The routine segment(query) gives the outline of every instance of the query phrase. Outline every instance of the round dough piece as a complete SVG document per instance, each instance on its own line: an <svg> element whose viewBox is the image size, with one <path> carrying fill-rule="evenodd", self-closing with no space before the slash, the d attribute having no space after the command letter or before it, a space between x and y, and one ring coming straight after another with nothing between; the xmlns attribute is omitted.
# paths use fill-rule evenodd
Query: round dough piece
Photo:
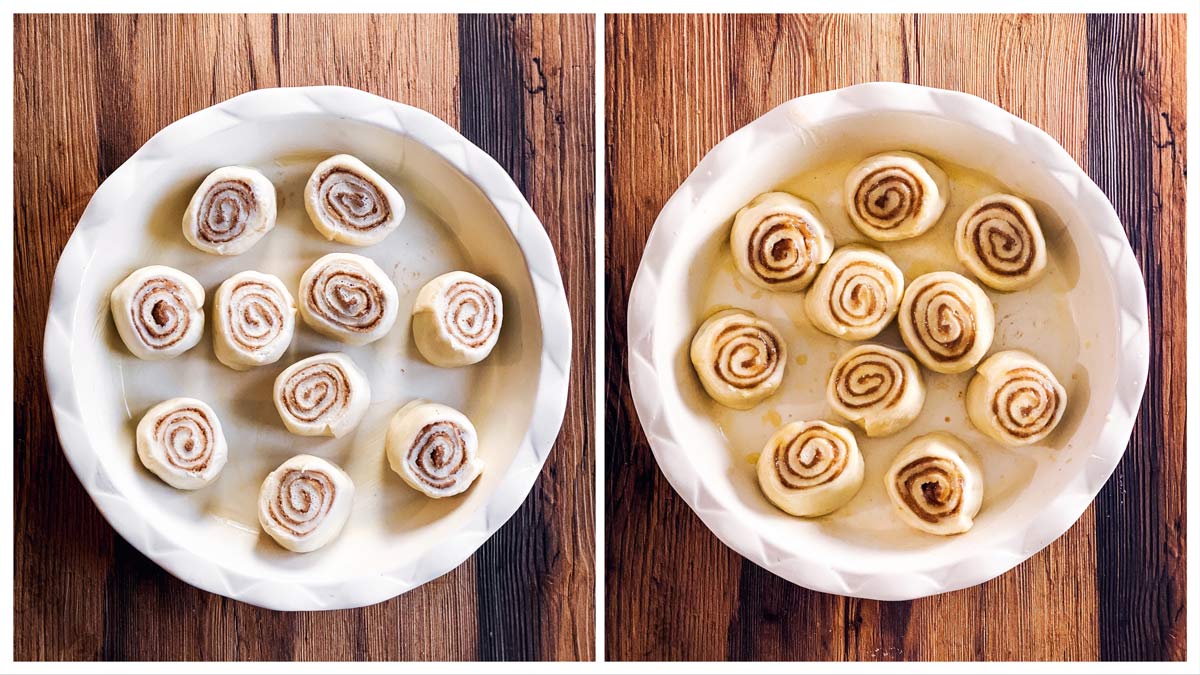
<svg viewBox="0 0 1200 675"><path fill-rule="evenodd" d="M847 351L835 364L829 378L826 391L827 400L836 413L861 427L869 437L889 436L907 427L922 411L926 395L925 383L916 362L906 354L881 345L865 344Z"/></svg>
<svg viewBox="0 0 1200 675"><path fill-rule="evenodd" d="M850 245L836 250L826 263L806 295L805 304L807 315L814 326L825 333L848 340L865 340L876 336L888 325L897 313L904 290L904 278L902 272L889 257L877 249L856 245Z"/></svg>
<svg viewBox="0 0 1200 675"><path fill-rule="evenodd" d="M261 486L258 505L259 519L262 529L281 546L294 552L306 553L321 548L338 536L349 518L353 506L355 487L349 475L332 462L318 457L302 454L290 458L268 475Z"/></svg>
<svg viewBox="0 0 1200 675"><path fill-rule="evenodd" d="M819 268L833 252L834 243L820 217L817 207L810 202L784 192L770 192L758 196L736 213L730 236L730 245L735 265L744 277L759 287L772 291L791 292L803 290L811 283Z"/></svg>
<svg viewBox="0 0 1200 675"><path fill-rule="evenodd" d="M971 528L982 503L984 488L981 466L975 453L955 436L944 432L936 432L915 438L900 451L885 476L886 489L900 519L912 527L935 535L951 535L965 532Z"/></svg>
<svg viewBox="0 0 1200 675"><path fill-rule="evenodd" d="M1039 442L1052 432L1063 416L1067 403L1066 391L1048 367L1030 354L1017 350L996 352L981 363L968 386L966 396L966 408L969 418L977 429L1000 443L1012 446L1030 445Z"/></svg>
<svg viewBox="0 0 1200 675"><path fill-rule="evenodd" d="M878 241L895 241L920 236L938 222L949 200L950 186L945 172L930 160L915 153L898 151L874 155L863 160L847 176L844 189L844 200L849 217L857 229L865 235Z"/></svg>
<svg viewBox="0 0 1200 675"><path fill-rule="evenodd" d="M331 253L315 261L301 276L299 311L305 323L322 334L351 345L363 345L380 339L390 331L397 317L399 299L395 285L382 269L370 259L360 255L345 253Z"/></svg>
<svg viewBox="0 0 1200 675"><path fill-rule="evenodd" d="M274 384L273 396L276 408L284 424L291 433L306 436L321 435L339 437L352 430L359 424L371 401L370 385L365 375L347 355L338 353L317 354L297 362L280 373Z"/></svg>
<svg viewBox="0 0 1200 675"><path fill-rule="evenodd" d="M994 311L990 299L975 283L956 273L943 271L921 275L911 282L905 292L898 316L898 322L902 339L915 358L924 366L938 373L959 373L974 367L983 357L991 346L995 327Z"/></svg>
<svg viewBox="0 0 1200 675"><path fill-rule="evenodd" d="M749 409L774 393L782 381L787 359L786 345L777 329L768 322L747 311L739 310L725 310L712 315L702 324L691 342L690 357L701 383L709 396L722 405L737 409Z"/></svg>
<svg viewBox="0 0 1200 675"><path fill-rule="evenodd" d="M213 339L215 356L220 362L238 371L277 362L289 347L294 335L297 309L293 297L281 280L274 276L254 271L245 271L234 275L221 284L214 297Z"/></svg>
<svg viewBox="0 0 1200 675"><path fill-rule="evenodd" d="M984 284L998 291L1016 291L1032 285L1044 272L1047 262L1046 245L1038 218L1030 205L1018 197L1007 194L994 194L982 198L971 205L963 213L956 226L955 249L958 259Z"/></svg>
<svg viewBox="0 0 1200 675"><path fill-rule="evenodd" d="M196 345L202 336L204 325L204 289L192 276L168 266L154 265L135 270L113 290L110 299L111 310L119 335L132 354L144 360L161 360L175 357Z"/></svg>
<svg viewBox="0 0 1200 675"><path fill-rule="evenodd" d="M468 489L483 470L484 464L478 457L478 437L474 426L464 414L448 406L417 399L402 407L394 416L389 425L386 438L386 451L390 466L411 487L432 498L442 498L460 494Z"/></svg>
<svg viewBox="0 0 1200 675"><path fill-rule="evenodd" d="M206 177L192 198L184 215L182 225L185 238L197 249L211 254L231 256L246 252L275 226L277 208L275 186L261 173L248 167L230 166L216 169Z"/></svg>
<svg viewBox="0 0 1200 675"><path fill-rule="evenodd" d="M347 154L339 154L321 162L310 176L305 189L305 207L314 226L327 239L358 246L366 246L379 243L398 227L406 212L405 201L392 185L359 159Z"/></svg>
<svg viewBox="0 0 1200 675"><path fill-rule="evenodd" d="M219 419L211 407L198 399L181 397L167 400L152 407L139 422L136 432L136 449L142 464L166 483L178 489L195 490L206 486L216 480L227 462L227 445Z"/></svg>
<svg viewBox="0 0 1200 675"><path fill-rule="evenodd" d="M827 514L842 507L856 495L863 482L864 462L852 431L820 421L799 421L785 425L769 439L757 462L758 481L765 496L780 509L795 516L812 517Z"/></svg>
<svg viewBox="0 0 1200 675"><path fill-rule="evenodd" d="M412 311L412 327L415 343L421 353L430 363L443 367L456 367L477 363L489 355L497 342L503 322L503 301L500 291L485 279L465 271L455 271L441 275L426 283L419 292Z"/></svg>

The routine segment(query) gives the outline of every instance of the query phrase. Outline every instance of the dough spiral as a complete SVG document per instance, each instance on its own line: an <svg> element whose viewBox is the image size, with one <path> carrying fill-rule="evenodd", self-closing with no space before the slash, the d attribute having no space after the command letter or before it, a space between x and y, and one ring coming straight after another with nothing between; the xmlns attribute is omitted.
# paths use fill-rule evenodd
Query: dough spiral
<svg viewBox="0 0 1200 675"><path fill-rule="evenodd" d="M386 437L386 451L391 468L413 488L432 498L449 497L466 491L480 474L484 463L478 459L478 437L474 426L464 414L448 406L421 400L416 400L401 408L391 420Z"/></svg>
<svg viewBox="0 0 1200 675"><path fill-rule="evenodd" d="M204 289L194 278L176 269L158 265L141 268L133 272L114 289L110 298L111 311L119 334L131 353L142 359L153 360L172 358L195 346L202 335L204 323Z"/></svg>
<svg viewBox="0 0 1200 675"><path fill-rule="evenodd" d="M1011 446L1030 445L1042 440L1053 431L1063 416L1067 402L1066 391L1048 367L1028 353L1015 350L994 353L981 363L967 388L966 409L969 417L976 428L997 441Z"/></svg>
<svg viewBox="0 0 1200 675"><path fill-rule="evenodd" d="M737 268L744 277L759 287L774 291L798 291L806 288L833 251L833 242L814 204L787 193L773 192L760 195L736 213L730 236L730 247Z"/></svg>
<svg viewBox="0 0 1200 675"><path fill-rule="evenodd" d="M869 437L889 436L905 428L920 414L924 404L926 392L924 381L916 362L906 354L884 346L868 344L856 347L845 353L834 365L827 384L826 397L835 412L863 428Z"/></svg>
<svg viewBox="0 0 1200 675"><path fill-rule="evenodd" d="M444 367L464 366L479 362L490 354L499 337L503 319L503 301L499 290L485 279L465 271L454 271L439 276L427 283L418 294L412 313L412 323L415 342L422 355L433 364Z"/></svg>
<svg viewBox="0 0 1200 675"><path fill-rule="evenodd" d="M309 436L322 435L339 437L357 426L370 403L371 395L369 383L365 375L347 355L327 352L297 362L280 373L274 384L274 402L282 420L289 431L295 434Z"/></svg>
<svg viewBox="0 0 1200 675"><path fill-rule="evenodd" d="M915 358L926 367L939 373L959 373L974 367L983 357L990 347L994 333L994 312L990 300L978 286L961 275L951 272L933 272L921 276L912 281L904 293L898 318L902 339Z"/></svg>
<svg viewBox="0 0 1200 675"><path fill-rule="evenodd" d="M824 266L806 295L805 302L807 316L816 328L828 334L848 340L864 340L878 335L896 315L904 289L904 278L902 272L888 256L875 249L854 244L836 250Z"/></svg>
<svg viewBox="0 0 1200 675"><path fill-rule="evenodd" d="M137 454L143 465L166 483L178 489L193 490L206 486L217 478L227 461L227 445L220 422L212 408L203 402L193 398L173 398L152 407L139 422L136 433Z"/></svg>
<svg viewBox="0 0 1200 675"><path fill-rule="evenodd" d="M323 334L351 345L363 345L382 338L392 327L396 319L399 301L396 287L388 276L369 258L349 253L331 253L315 261L302 275L300 286L300 313L306 324Z"/></svg>
<svg viewBox="0 0 1200 675"><path fill-rule="evenodd" d="M1030 205L1018 197L1007 194L994 194L982 198L969 206L958 220L955 237L955 249L958 259L985 285L1000 291L1015 291L1032 285L1044 272L1047 262L1046 245L1038 218Z"/></svg>
<svg viewBox="0 0 1200 675"><path fill-rule="evenodd" d="M311 220L318 231L328 239L354 245L363 246L379 243L399 225L405 213L406 207L403 198L386 180L360 160L350 155L343 154L331 157L317 165L305 188L305 205Z"/></svg>
<svg viewBox="0 0 1200 675"><path fill-rule="evenodd" d="M275 226L277 211L275 188L271 181L258 171L246 167L230 166L217 169L208 175L194 195L183 218L183 232L186 239L199 250L218 255L238 255L248 250Z"/></svg>
<svg viewBox="0 0 1200 675"><path fill-rule="evenodd" d="M735 409L749 409L775 392L782 380L787 357L786 345L778 331L768 322L751 313L739 310L725 310L710 317L701 326L692 340L690 351L691 360L705 390L718 403Z"/></svg>
<svg viewBox="0 0 1200 675"><path fill-rule="evenodd" d="M786 424L768 440L757 462L757 475L762 491L773 504L792 515L809 517L827 514L846 504L860 489L864 473L864 463L853 434L848 429L818 421L800 422Z"/></svg>
<svg viewBox="0 0 1200 675"><path fill-rule="evenodd" d="M253 271L245 271L232 276L219 287L214 299L214 352L220 362L236 371L276 362L288 348L294 335L296 307L290 292L277 277Z"/></svg>
<svg viewBox="0 0 1200 675"><path fill-rule="evenodd" d="M940 218L949 199L950 187L946 175L936 164L924 157L910 152L890 152L867 157L848 174L844 189L844 201L852 223L865 235L879 241L893 241L916 237L930 229Z"/></svg>
<svg viewBox="0 0 1200 675"><path fill-rule="evenodd" d="M310 455L298 455L286 461L266 477L260 490L258 508L260 524L265 532L283 547L295 552L310 552L324 546L341 532L351 512L355 492L353 482L347 474L332 462Z"/></svg>
<svg viewBox="0 0 1200 675"><path fill-rule="evenodd" d="M962 533L970 529L982 503L984 485L980 464L974 452L955 436L942 432L935 432L914 439L902 449L893 462L885 477L886 489L899 517L910 526L932 534L947 535Z"/></svg>

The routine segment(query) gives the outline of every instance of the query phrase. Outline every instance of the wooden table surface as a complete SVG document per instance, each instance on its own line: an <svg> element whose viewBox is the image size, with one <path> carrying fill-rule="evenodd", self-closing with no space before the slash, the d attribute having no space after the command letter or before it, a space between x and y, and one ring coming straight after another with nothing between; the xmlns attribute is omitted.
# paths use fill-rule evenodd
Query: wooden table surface
<svg viewBox="0 0 1200 675"><path fill-rule="evenodd" d="M607 656L612 659L963 659L1182 659L1184 655L1185 227L1184 223L1185 23L1182 16L824 16L607 17L607 234L606 607ZM764 571L721 544L671 489L654 462L630 399L626 372L626 300L649 230L662 205L713 145L781 102L801 95L874 80L891 80L961 90L983 97L1046 130L1071 153L1110 197L1123 221L1146 280L1152 330L1151 379L1126 456L1093 505L1067 534L1013 571L978 587L911 602L862 601L805 590Z"/></svg>
<svg viewBox="0 0 1200 675"><path fill-rule="evenodd" d="M363 659L592 659L594 655L594 512L592 386L593 341L594 21L592 17L415 16L75 16L18 16L15 25L15 190L21 196L15 208L15 464L16 470L15 659ZM255 88L318 84L349 85L426 109L460 130L507 169L546 225L559 257L574 324L574 362L566 423L545 469L523 507L477 554L451 573L396 599L360 610L279 614L200 591L176 580L115 535L83 490L59 448L42 376L42 337L52 278L58 257L95 188L156 131L180 117Z"/></svg>

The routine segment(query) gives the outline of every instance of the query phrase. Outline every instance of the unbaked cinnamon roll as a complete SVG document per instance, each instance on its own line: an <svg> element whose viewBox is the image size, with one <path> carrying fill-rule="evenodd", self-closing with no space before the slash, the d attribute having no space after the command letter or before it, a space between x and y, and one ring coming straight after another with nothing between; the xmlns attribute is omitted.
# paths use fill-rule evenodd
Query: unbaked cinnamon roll
<svg viewBox="0 0 1200 675"><path fill-rule="evenodd" d="M817 207L810 202L784 192L770 192L758 196L736 213L730 236L731 251L737 268L744 277L761 288L782 292L803 290L810 284L820 267L829 257L833 250L833 241L821 219Z"/></svg>
<svg viewBox="0 0 1200 675"><path fill-rule="evenodd" d="M865 235L879 241L895 241L919 236L938 222L949 199L950 187L945 173L929 159L911 152L891 152L868 157L850 171L845 183L844 194L845 206L853 224Z"/></svg>
<svg viewBox="0 0 1200 675"><path fill-rule="evenodd" d="M268 475L261 486L258 505L259 520L263 530L281 546L294 552L309 552L319 549L337 537L346 523L352 510L355 488L350 476L330 461L310 455L298 455L289 459Z"/></svg>
<svg viewBox="0 0 1200 675"><path fill-rule="evenodd" d="M825 264L806 296L805 301L807 316L815 327L828 334L848 340L864 340L878 335L896 315L904 289L904 278L902 272L889 257L876 249L855 244L837 249Z"/></svg>
<svg viewBox="0 0 1200 675"><path fill-rule="evenodd" d="M291 433L308 436L322 435L339 437L356 427L365 414L371 399L370 385L365 375L347 355L327 352L297 362L280 373L275 380L273 394L276 407L284 424Z"/></svg>
<svg viewBox="0 0 1200 675"><path fill-rule="evenodd" d="M1037 216L1029 204L1016 196L1005 194L993 194L976 201L965 210L956 225L955 248L958 259L983 283L994 289L1002 291L1015 291L1032 285L1044 272L1047 262L1046 245Z"/></svg>
<svg viewBox="0 0 1200 675"><path fill-rule="evenodd" d="M464 366L479 362L488 356L497 342L503 322L503 301L500 291L485 279L465 271L455 271L438 276L426 284L419 292L412 311L412 326L415 343L422 355L433 364L444 367Z"/></svg>
<svg viewBox="0 0 1200 675"><path fill-rule="evenodd" d="M1014 349L994 354L981 363L968 386L966 396L966 410L975 428L999 442L1013 446L1035 444L1050 434L1060 421L1067 405L1067 398L1065 390L1047 366L1028 353Z"/></svg>
<svg viewBox="0 0 1200 675"><path fill-rule="evenodd" d="M401 408L391 420L386 437L386 452L391 468L410 486L430 497L439 498L457 495L467 490L483 470L483 463L478 457L478 440L475 427L465 415L451 407L418 399Z"/></svg>
<svg viewBox="0 0 1200 675"><path fill-rule="evenodd" d="M932 534L949 535L965 532L970 529L982 503L984 487L981 466L974 452L955 436L941 431L915 438L901 450L885 476L886 489L900 519L912 527Z"/></svg>
<svg viewBox="0 0 1200 675"><path fill-rule="evenodd" d="M231 166L217 169L208 175L192 198L183 219L183 234L194 247L206 252L219 255L238 255L248 250L276 225L276 193L273 184L261 172L245 167Z"/></svg>
<svg viewBox="0 0 1200 675"><path fill-rule="evenodd" d="M815 517L835 511L850 501L860 489L864 473L864 462L851 430L819 421L801 422L786 424L769 439L757 462L757 475L762 491L772 503L789 514L805 517Z"/></svg>
<svg viewBox="0 0 1200 675"><path fill-rule="evenodd" d="M718 403L736 409L749 409L774 393L782 380L787 358L786 344L774 326L750 312L739 310L725 310L712 315L701 326L691 342L690 355L694 367L706 392Z"/></svg>
<svg viewBox="0 0 1200 675"><path fill-rule="evenodd" d="M219 287L214 299L214 323L213 335L215 356L222 363L236 371L276 362L288 348L294 335L296 306L291 294L278 277L253 271L236 273Z"/></svg>
<svg viewBox="0 0 1200 675"><path fill-rule="evenodd" d="M906 354L881 345L868 344L856 347L847 352L835 363L829 378L826 391L827 400L836 413L860 426L869 437L889 436L905 428L920 414L924 404L926 392L924 381L916 362Z"/></svg>
<svg viewBox="0 0 1200 675"><path fill-rule="evenodd" d="M305 205L311 220L318 231L328 239L359 246L372 245L381 241L398 226L404 216L406 207L403 198L386 180L360 160L350 155L342 154L330 158L317 165L305 188Z"/></svg>
<svg viewBox="0 0 1200 675"><path fill-rule="evenodd" d="M110 305L116 327L123 341L133 355L146 360L160 360L174 357L196 346L203 332L205 291L202 286L190 275L171 267L155 265L135 270L112 291Z"/></svg>
<svg viewBox="0 0 1200 675"><path fill-rule="evenodd" d="M217 478L227 461L227 445L220 422L213 410L204 402L191 398L172 398L153 407L143 416L137 427L136 436L137 453L144 466L166 483L178 489L193 490L205 487Z"/></svg>
<svg viewBox="0 0 1200 675"><path fill-rule="evenodd" d="M397 315L399 299L395 285L383 270L370 259L359 255L344 253L331 253L317 260L301 275L299 312L308 325L324 335L352 345L363 345L381 338L392 328Z"/></svg>
<svg viewBox="0 0 1200 675"><path fill-rule="evenodd" d="M977 285L959 274L944 271L925 274L913 280L905 291L898 318L902 339L917 360L933 371L943 373L959 373L974 367L983 357L991 346L995 325L994 311L990 300Z"/></svg>

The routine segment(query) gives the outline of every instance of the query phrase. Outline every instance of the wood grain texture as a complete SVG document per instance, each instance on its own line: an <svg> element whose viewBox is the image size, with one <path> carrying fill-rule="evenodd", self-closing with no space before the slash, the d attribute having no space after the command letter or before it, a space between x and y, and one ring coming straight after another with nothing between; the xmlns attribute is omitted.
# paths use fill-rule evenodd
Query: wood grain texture
<svg viewBox="0 0 1200 675"><path fill-rule="evenodd" d="M1184 470L1184 17L1125 17L967 15L667 16L608 16L606 31L607 119L606 512L606 642L609 659L998 660L1183 659L1184 639ZM1152 380L1126 457L1092 508L1062 537L1018 568L982 586L911 602L864 601L811 592L771 575L723 546L666 483L653 460L630 399L626 369L626 302L649 229L663 204L708 150L731 132L794 96L875 80L900 81L964 91L987 99L1048 131L1090 172L1118 208L1145 273L1152 315Z"/></svg>
<svg viewBox="0 0 1200 675"><path fill-rule="evenodd" d="M16 325L15 352L15 466L24 478L16 490L15 659L101 659L337 660L418 659L465 660L504 658L588 660L594 657L594 560L592 372L574 367L563 430L542 475L519 512L472 558L452 572L396 599L358 610L278 614L209 594L177 581L114 534L66 464L53 425L42 373L42 340L53 270L61 251L95 188L155 132L178 118L238 94L261 87L333 84L352 86L423 108L458 128L497 159L516 180L547 227L562 269L573 320L575 365L593 363L593 200L594 170L593 23L589 17L499 17L323 15L182 16L18 16L15 23L15 188L26 196L15 206Z"/></svg>

